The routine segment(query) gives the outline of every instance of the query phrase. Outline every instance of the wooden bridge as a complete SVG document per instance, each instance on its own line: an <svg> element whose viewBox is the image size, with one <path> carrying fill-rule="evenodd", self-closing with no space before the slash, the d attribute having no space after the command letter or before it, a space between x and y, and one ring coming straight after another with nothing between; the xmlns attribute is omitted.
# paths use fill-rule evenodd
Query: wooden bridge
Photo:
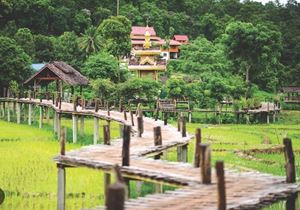
<svg viewBox="0 0 300 210"><path fill-rule="evenodd" d="M23 98L19 99L11 98L0 98L0 114L7 117L7 121L11 121L11 114L16 113L17 123L20 123L21 113L20 106L28 106L28 124L32 124L32 106L38 106L40 111L39 118L39 127L42 128L44 116L49 117L49 108L54 109L54 130L63 140L64 133L61 127L61 114L67 114L72 115L73 125L73 142L77 143L78 127L78 119L82 120L80 126L84 125L84 116L94 117L94 145L86 146L79 149L67 152L64 151L64 141L62 141L61 154L55 157L58 169L58 209L65 209L65 193L66 175L65 171L67 167L86 167L105 171L105 189L109 186L112 172L116 164L122 165L120 170L128 185L129 180L142 180L154 182L157 186L157 193L133 200L126 200L125 209L151 210L184 209L256 209L275 201L286 197L300 190L299 186L295 183L295 168L292 158L288 158L292 150L286 150L287 164L287 178L254 172L241 172L225 169L225 184L222 180L222 167L217 172L212 168L210 163L211 155L209 145L201 144L201 130L197 129L194 161L193 165L187 163L188 151L188 145L194 136L187 133L185 117L177 128L167 125L162 121L144 117L141 109L136 113L121 112L110 110L99 110L96 103L94 110L88 110L76 104L62 102L58 104L54 101ZM120 123L121 138L110 142L109 128L111 120ZM177 147L178 162L171 162L160 160L160 156L172 147ZM104 120L104 145L99 145L99 120ZM180 187L176 190L162 194L162 184L174 185ZM95 209L102 209L105 207L95 207Z"/></svg>

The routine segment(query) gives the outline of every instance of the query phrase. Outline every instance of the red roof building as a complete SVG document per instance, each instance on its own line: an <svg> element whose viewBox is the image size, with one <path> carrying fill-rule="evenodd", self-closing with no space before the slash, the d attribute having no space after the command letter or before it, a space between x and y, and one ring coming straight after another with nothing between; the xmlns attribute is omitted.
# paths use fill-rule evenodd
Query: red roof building
<svg viewBox="0 0 300 210"><path fill-rule="evenodd" d="M187 35L174 35L173 41L174 40L183 44L187 44L189 40Z"/></svg>

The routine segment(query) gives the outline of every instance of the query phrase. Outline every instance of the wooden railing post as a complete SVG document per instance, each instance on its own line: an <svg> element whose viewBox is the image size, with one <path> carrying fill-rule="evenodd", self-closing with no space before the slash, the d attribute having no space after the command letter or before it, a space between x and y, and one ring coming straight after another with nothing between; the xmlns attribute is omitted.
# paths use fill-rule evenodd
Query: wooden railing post
<svg viewBox="0 0 300 210"><path fill-rule="evenodd" d="M106 145L110 145L110 126L108 123L107 125L103 125L103 130L104 144Z"/></svg>
<svg viewBox="0 0 300 210"><path fill-rule="evenodd" d="M99 109L99 100L97 99L95 99L95 112L97 113Z"/></svg>
<svg viewBox="0 0 300 210"><path fill-rule="evenodd" d="M131 123L133 127L135 125L134 122L134 116L132 111L130 110Z"/></svg>
<svg viewBox="0 0 300 210"><path fill-rule="evenodd" d="M205 184L210 184L211 182L211 152L210 148L208 144L200 144L200 158L201 162L200 163L201 167L201 171L202 183Z"/></svg>
<svg viewBox="0 0 300 210"><path fill-rule="evenodd" d="M155 146L159 146L162 145L162 137L161 128L162 127L158 126L153 128L154 132L154 144ZM154 156L154 159L160 159L161 153L159 154Z"/></svg>
<svg viewBox="0 0 300 210"><path fill-rule="evenodd" d="M126 194L126 185L125 185L118 166L115 167L116 175L117 178L116 183L115 183L111 185L107 188L105 204L106 204L106 210L124 210L124 206Z"/></svg>
<svg viewBox="0 0 300 210"><path fill-rule="evenodd" d="M182 114L178 113L177 124L177 129L179 133L181 130L181 115Z"/></svg>
<svg viewBox="0 0 300 210"><path fill-rule="evenodd" d="M286 165L285 163L286 171L286 182L289 183L295 183L296 181L295 163L295 159L293 150L292 146L292 142L291 139L288 138L284 138L283 142L284 146L284 151L285 159Z"/></svg>
<svg viewBox="0 0 300 210"><path fill-rule="evenodd" d="M128 121L127 120L127 116L126 109L124 109L124 120Z"/></svg>
<svg viewBox="0 0 300 210"><path fill-rule="evenodd" d="M130 164L130 138L131 130L131 126L127 125L124 125L123 128L123 139L122 156L122 166L129 166Z"/></svg>
<svg viewBox="0 0 300 210"><path fill-rule="evenodd" d="M163 116L164 114L164 125L167 125L168 123L168 113L166 112L164 112Z"/></svg>
<svg viewBox="0 0 300 210"><path fill-rule="evenodd" d="M201 136L202 138L201 133L201 129L199 128L196 129L195 138L196 138L195 141L195 147L194 162L194 167L196 168L200 167L200 150Z"/></svg>
<svg viewBox="0 0 300 210"><path fill-rule="evenodd" d="M95 117L94 117L94 133L93 144L96 145L98 141L99 137L99 118Z"/></svg>
<svg viewBox="0 0 300 210"><path fill-rule="evenodd" d="M224 165L223 161L217 161L216 164L216 171L217 179L218 197L218 210L226 210L226 195L225 184L224 169Z"/></svg>

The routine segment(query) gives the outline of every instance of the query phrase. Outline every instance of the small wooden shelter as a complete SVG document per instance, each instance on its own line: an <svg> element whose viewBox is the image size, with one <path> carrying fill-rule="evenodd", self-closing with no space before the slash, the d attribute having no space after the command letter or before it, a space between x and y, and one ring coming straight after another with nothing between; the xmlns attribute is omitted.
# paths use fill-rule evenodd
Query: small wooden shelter
<svg viewBox="0 0 300 210"><path fill-rule="evenodd" d="M289 87L284 87L282 88L284 95L285 93L285 99L283 100L287 103L300 103L300 86L287 86Z"/></svg>
<svg viewBox="0 0 300 210"><path fill-rule="evenodd" d="M85 86L89 84L89 82L87 78L83 76L80 72L76 70L71 66L64 62L60 61L55 61L47 64L43 67L37 72L24 82L24 84L33 86L34 91L36 91L38 86L46 86L47 89L48 84L54 81L56 82L57 92L63 93L63 84L65 83L70 86L71 86L72 90L73 93L74 91L74 87L76 86L80 86L80 91L82 88L82 86Z"/></svg>

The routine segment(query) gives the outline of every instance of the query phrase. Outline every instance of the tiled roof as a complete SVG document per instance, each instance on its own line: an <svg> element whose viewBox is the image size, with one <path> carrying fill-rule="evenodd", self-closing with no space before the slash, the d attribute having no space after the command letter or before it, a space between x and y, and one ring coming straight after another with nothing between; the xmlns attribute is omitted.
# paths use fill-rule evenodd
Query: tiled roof
<svg viewBox="0 0 300 210"><path fill-rule="evenodd" d="M132 35L144 35L146 32L147 29L148 31L149 32L151 36L156 36L156 33L153 27L150 27L146 28L148 27L136 26L132 26L131 36Z"/></svg>
<svg viewBox="0 0 300 210"><path fill-rule="evenodd" d="M174 39L177 41L188 41L189 40L187 35L174 35Z"/></svg>

